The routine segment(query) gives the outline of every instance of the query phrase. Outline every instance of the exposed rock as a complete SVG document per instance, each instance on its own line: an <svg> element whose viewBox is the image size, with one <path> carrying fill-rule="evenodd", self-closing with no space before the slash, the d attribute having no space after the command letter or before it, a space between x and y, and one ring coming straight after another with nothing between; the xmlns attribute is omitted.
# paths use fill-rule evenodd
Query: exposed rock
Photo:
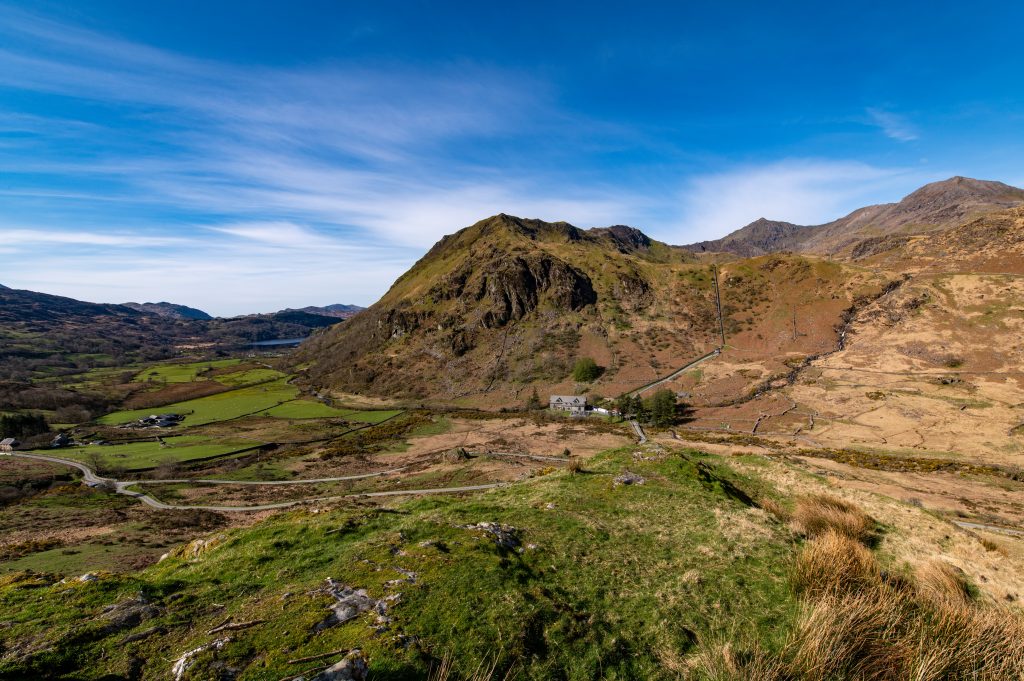
<svg viewBox="0 0 1024 681"><path fill-rule="evenodd" d="M500 524L492 522L481 522L474 525L469 525L461 526L465 529L482 531L490 537L499 548L510 550L515 549L520 546L519 530L513 526Z"/></svg>
<svg viewBox="0 0 1024 681"><path fill-rule="evenodd" d="M645 478L629 471L627 471L613 478L613 487L617 487L623 485L643 485L645 482Z"/></svg>
<svg viewBox="0 0 1024 681"><path fill-rule="evenodd" d="M447 463L457 463L469 459L469 454L465 448L457 447L446 451L442 455L442 459Z"/></svg>
<svg viewBox="0 0 1024 681"><path fill-rule="evenodd" d="M186 673L194 664L194 658L200 654L208 650L221 650L224 646L233 641L232 637L223 637L215 640L211 642L197 647L182 654L174 663L171 669L171 673L175 681L181 681L184 677Z"/></svg>
<svg viewBox="0 0 1024 681"><path fill-rule="evenodd" d="M166 633L166 628L161 626L156 626L141 631L130 634L124 637L121 642L124 644L143 640L153 635Z"/></svg>
<svg viewBox="0 0 1024 681"><path fill-rule="evenodd" d="M312 677L307 681L365 681L369 673L369 660L358 648L348 653L343 659ZM306 681L306 677L298 677L293 681Z"/></svg>
<svg viewBox="0 0 1024 681"><path fill-rule="evenodd" d="M188 560L196 559L224 541L224 535L215 535L208 538L202 538L194 540L165 554L169 557L176 557ZM161 560L165 560L162 555Z"/></svg>
<svg viewBox="0 0 1024 681"><path fill-rule="evenodd" d="M101 617L110 621L110 630L115 631L134 627L144 621L160 615L160 609L149 601L141 592L138 596L105 607L102 612Z"/></svg>
<svg viewBox="0 0 1024 681"><path fill-rule="evenodd" d="M331 613L313 628L313 632L319 632L331 627L347 622L361 614L377 607L378 601L370 597L365 589L356 589L343 585L328 577L326 591L336 602L330 607Z"/></svg>
<svg viewBox="0 0 1024 681"><path fill-rule="evenodd" d="M84 583L94 581L98 579L98 575L95 573L89 572L91 573L86 573L78 577L76 581Z"/></svg>

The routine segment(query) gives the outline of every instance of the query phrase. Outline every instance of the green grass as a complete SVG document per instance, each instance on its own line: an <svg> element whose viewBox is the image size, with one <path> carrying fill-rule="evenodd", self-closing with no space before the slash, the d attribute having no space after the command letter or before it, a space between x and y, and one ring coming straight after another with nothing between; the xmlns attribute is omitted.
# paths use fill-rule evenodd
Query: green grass
<svg viewBox="0 0 1024 681"><path fill-rule="evenodd" d="M469 675L480 663L496 665L499 679L510 669L523 679L672 679L698 641L755 637L776 648L792 623L798 606L786 580L795 549L785 529L734 499L716 476L748 489L764 484L734 475L719 459L695 454L658 461L632 462L631 448L595 457L584 474L557 473L467 498L431 497L396 504L391 513L345 505L317 514L297 509L255 525L223 533L221 542L195 559L174 557L135 575L108 576L92 583L38 588L54 580L26 574L0 581L0 618L11 623L3 633L8 647L31 641L28 655L0 660L0 678L96 679L106 674L127 675L131 664L144 664L143 678L166 678L173 658L213 639L205 632L229 616L236 621L266 621L232 634L232 641L216 654L198 655L189 679L214 678L223 666L240 668L239 679L282 679L335 660L338 656L307 664L288 664L290 659L358 646L370 656L373 679L424 679L430 662L452 653L458 679ZM312 628L327 615L331 599L318 591L328 578L366 590L374 598L401 593L387 614L394 619L383 633L374 633L372 612L316 634ZM160 615L118 632L107 631L101 608L141 592L161 607ZM482 532L462 527L484 521L506 523L519 529L522 551L501 549ZM627 468L648 478L645 485L612 488L611 477ZM126 646L121 642L126 633L163 625L167 631ZM388 581L405 579L396 567L416 572L415 583Z"/></svg>
<svg viewBox="0 0 1024 681"><path fill-rule="evenodd" d="M0 574L29 570L37 572L57 572L70 575L79 575L89 571L110 571L122 569L125 559L133 559L144 554L154 554L158 556L166 550L158 548L143 549L136 545L94 543L85 543L67 547L60 547L28 555L21 558L0 563Z"/></svg>
<svg viewBox="0 0 1024 681"><path fill-rule="evenodd" d="M272 369L262 368L258 368L217 376L213 379L224 385L232 387L241 387L269 381L280 378L286 377L286 374Z"/></svg>
<svg viewBox="0 0 1024 681"><path fill-rule="evenodd" d="M269 409L265 413L270 416L286 419L308 419L342 417L348 414L351 410L336 409L315 401L307 400L294 400Z"/></svg>
<svg viewBox="0 0 1024 681"><path fill-rule="evenodd" d="M133 469L154 467L168 461L182 462L221 455L260 444L251 441L227 440L212 441L208 438L200 436L164 437L166 447L155 441L136 442L120 445L93 445L62 449L58 454L63 457L92 464L97 453L105 466Z"/></svg>
<svg viewBox="0 0 1024 681"><path fill-rule="evenodd" d="M139 372L134 379L137 382L145 382L151 380L155 382L174 383L189 382L195 380L199 374L209 368L222 368L236 365L240 363L241 359L225 359L184 364L162 364L149 367Z"/></svg>
<svg viewBox="0 0 1024 681"><path fill-rule="evenodd" d="M269 383L231 391L165 406L156 410L148 409L116 412L102 417L99 422L105 424L121 424L136 420L154 413L177 413L186 415L184 425L199 425L232 419L266 410L296 398L299 390L294 386L287 384L284 378Z"/></svg>

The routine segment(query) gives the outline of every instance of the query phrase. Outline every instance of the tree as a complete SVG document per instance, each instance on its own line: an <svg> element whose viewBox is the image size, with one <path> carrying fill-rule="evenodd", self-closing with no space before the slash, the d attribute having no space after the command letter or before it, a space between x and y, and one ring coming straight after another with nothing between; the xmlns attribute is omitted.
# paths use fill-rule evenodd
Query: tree
<svg viewBox="0 0 1024 681"><path fill-rule="evenodd" d="M632 398L632 403L630 412L637 420L645 422L649 421L649 410L648 405L638 394Z"/></svg>
<svg viewBox="0 0 1024 681"><path fill-rule="evenodd" d="M591 357L582 357L577 360L574 366L573 373L574 380L581 383L588 383L597 379L601 373L601 369Z"/></svg>
<svg viewBox="0 0 1024 681"><path fill-rule="evenodd" d="M616 410L624 417L632 413L633 405L633 399L627 394L623 394L616 399L615 406Z"/></svg>
<svg viewBox="0 0 1024 681"><path fill-rule="evenodd" d="M533 410L540 409L542 406L536 387L534 387L531 395L527 403L527 410Z"/></svg>
<svg viewBox="0 0 1024 681"><path fill-rule="evenodd" d="M675 421L676 415L676 397L673 391L666 389L661 389L656 392L651 399L650 412L650 418L652 423L659 426L666 426L671 424Z"/></svg>

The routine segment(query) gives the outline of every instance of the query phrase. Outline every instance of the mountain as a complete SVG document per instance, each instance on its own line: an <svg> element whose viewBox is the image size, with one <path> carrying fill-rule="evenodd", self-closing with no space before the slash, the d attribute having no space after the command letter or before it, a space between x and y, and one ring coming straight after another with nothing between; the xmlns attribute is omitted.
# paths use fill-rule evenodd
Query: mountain
<svg viewBox="0 0 1024 681"><path fill-rule="evenodd" d="M760 218L746 226L720 239L697 243L684 247L695 252L729 252L744 257L751 257L784 250L797 250L806 236L806 231L814 228L797 225L792 223Z"/></svg>
<svg viewBox="0 0 1024 681"><path fill-rule="evenodd" d="M760 219L720 239L695 243L684 248L694 252L726 252L745 257L787 250L824 254L850 254L862 240L883 238L892 235L906 235L932 232L955 226L973 217L1024 204L1024 190L996 181L985 181L957 176L950 179L925 185L897 202L864 207L830 223L813 226L801 226L790 223Z"/></svg>
<svg viewBox="0 0 1024 681"><path fill-rule="evenodd" d="M157 314L155 315L177 319L209 320L214 318L210 315L202 310L186 306L174 304L166 302L152 303L139 303L129 302L122 305L144 313Z"/></svg>
<svg viewBox="0 0 1024 681"><path fill-rule="evenodd" d="M291 308L285 310L282 312L291 312L296 311L341 319L348 319L366 308L360 306L344 304L332 304L325 306L309 306L295 310Z"/></svg>
<svg viewBox="0 0 1024 681"><path fill-rule="evenodd" d="M720 345L712 266L686 250L655 241L633 227L618 226L585 230L563 222L552 223L500 214L441 239L368 310L306 342L294 359L309 383L345 391L477 405L505 405L526 398L520 393L529 386L567 395L584 388L571 379L573 363L582 356L592 357L604 371L592 389L613 396L659 377L686 358L697 358ZM725 312L727 329L737 330L769 317L783 327L764 342L766 353L788 348L788 304L810 292L828 299L817 321L827 332L820 337L797 339L793 348L820 351L834 342L833 328L854 296L872 290L873 277L798 256L772 258L729 273L722 284L738 297ZM769 302L764 291L775 289L775 299Z"/></svg>

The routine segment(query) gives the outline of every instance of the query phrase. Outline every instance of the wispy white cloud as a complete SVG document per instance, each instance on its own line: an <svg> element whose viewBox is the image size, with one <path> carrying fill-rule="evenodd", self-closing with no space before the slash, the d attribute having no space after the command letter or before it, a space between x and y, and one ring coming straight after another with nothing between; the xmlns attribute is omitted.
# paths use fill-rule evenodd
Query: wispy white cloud
<svg viewBox="0 0 1024 681"><path fill-rule="evenodd" d="M858 162L815 159L789 159L768 164L742 166L693 179L683 194L683 224L686 235L693 241L718 238L744 226L761 217L807 225L828 222L870 202L878 195L898 197L921 182L919 172L906 169L878 167Z"/></svg>
<svg viewBox="0 0 1024 681"><path fill-rule="evenodd" d="M20 246L47 244L112 247L117 248L147 248L167 246L177 246L187 243L185 239L163 236L149 236L127 233L105 233L36 229L17 229L0 227L0 243L11 249Z"/></svg>
<svg viewBox="0 0 1024 681"><path fill-rule="evenodd" d="M866 112L872 124L880 128L887 137L903 142L913 141L920 137L917 130L905 116L880 108L868 108Z"/></svg>

